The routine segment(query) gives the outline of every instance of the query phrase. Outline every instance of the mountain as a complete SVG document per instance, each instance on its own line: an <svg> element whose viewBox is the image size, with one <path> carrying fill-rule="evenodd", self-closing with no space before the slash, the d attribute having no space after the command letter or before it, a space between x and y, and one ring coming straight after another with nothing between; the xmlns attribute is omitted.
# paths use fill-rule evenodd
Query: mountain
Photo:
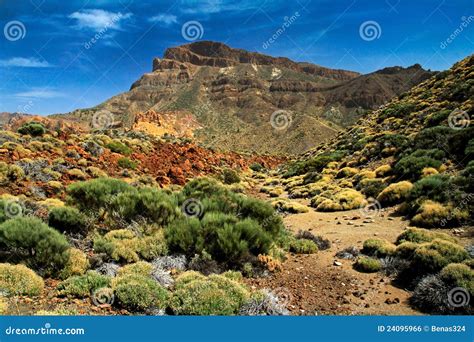
<svg viewBox="0 0 474 342"><path fill-rule="evenodd" d="M470 55L447 70L436 75L362 118L358 122L329 141L307 152L288 165L284 174L286 189L292 198L311 198L311 205L318 211L336 211L360 208L368 204L374 211L383 207L401 204L400 212L408 217L414 225L431 228L441 228L473 223L474 163L474 129L471 120L474 114L474 55Z"/></svg>
<svg viewBox="0 0 474 342"><path fill-rule="evenodd" d="M93 108L77 110L64 116L92 124L94 115L106 113L113 117L114 127L132 128L158 134L191 135L208 146L223 149L264 153L301 153L336 135L341 128L349 125L369 110L376 108L431 76L432 72L424 70L418 64L408 68L394 67L363 75L353 71L331 69L308 63L298 63L282 57L273 57L230 47L219 42L201 41L167 49L162 58L154 58L152 72L145 74L131 86L130 91L118 95Z"/></svg>

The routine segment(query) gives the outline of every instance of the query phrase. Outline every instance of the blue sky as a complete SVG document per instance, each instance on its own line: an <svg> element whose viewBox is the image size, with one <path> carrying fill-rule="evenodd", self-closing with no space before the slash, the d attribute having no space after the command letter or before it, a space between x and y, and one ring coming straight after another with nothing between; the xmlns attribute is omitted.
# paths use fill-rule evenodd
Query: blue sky
<svg viewBox="0 0 474 342"><path fill-rule="evenodd" d="M152 59L161 56L167 47L188 43L188 39L221 41L231 46L276 56L285 56L297 61L305 61L333 68L341 68L367 73L388 66L398 65L407 66L417 63L432 70L442 70L474 52L474 0L316 0L270 1L182 0L178 1L98 0L92 1L0 0L0 107L0 111L23 112L38 114L60 113L96 105L112 96L129 89L130 85L144 73L150 71Z"/></svg>

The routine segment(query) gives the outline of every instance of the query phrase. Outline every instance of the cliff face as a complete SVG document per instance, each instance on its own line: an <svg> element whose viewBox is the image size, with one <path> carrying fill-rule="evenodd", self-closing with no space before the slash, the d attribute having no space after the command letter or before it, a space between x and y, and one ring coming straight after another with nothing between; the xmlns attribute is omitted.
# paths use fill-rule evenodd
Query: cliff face
<svg viewBox="0 0 474 342"><path fill-rule="evenodd" d="M351 71L331 69L308 63L299 63L283 57L275 57L233 48L219 42L201 41L167 49L162 58L154 58L152 72L145 74L131 86L130 91L118 95L94 108L76 111L65 116L90 123L92 115L100 110L108 110L127 129L147 127L147 131L178 135L183 131L204 143L214 147L229 149L273 153L300 153L333 136L340 128L351 124L368 110L376 108L432 75L418 65L408 68L394 67L363 75ZM272 113L284 110L287 126L275 130ZM160 116L161 124L156 128L156 115ZM182 121L189 120L193 123L187 126ZM184 130L173 125L185 126Z"/></svg>

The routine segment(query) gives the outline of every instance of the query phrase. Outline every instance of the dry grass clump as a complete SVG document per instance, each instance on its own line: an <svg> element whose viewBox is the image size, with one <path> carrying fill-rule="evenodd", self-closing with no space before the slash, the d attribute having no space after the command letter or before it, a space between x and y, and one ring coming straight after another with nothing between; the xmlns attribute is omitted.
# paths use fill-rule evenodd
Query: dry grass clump
<svg viewBox="0 0 474 342"><path fill-rule="evenodd" d="M379 178L387 176L392 171L392 167L390 165L386 164L375 169L376 178L377 177Z"/></svg>
<svg viewBox="0 0 474 342"><path fill-rule="evenodd" d="M295 213L305 213L309 211L309 208L306 206L297 202L284 199L279 199L271 202L272 206L276 209L284 212Z"/></svg>
<svg viewBox="0 0 474 342"><path fill-rule="evenodd" d="M332 191L326 191L315 197L311 200L311 206L315 207L317 211L336 211L349 210L353 209L360 208L367 204L365 197L359 192L353 189L343 189L339 188L335 193Z"/></svg>
<svg viewBox="0 0 474 342"><path fill-rule="evenodd" d="M384 205L392 205L400 203L407 198L410 192L413 187L412 183L408 181L402 181L400 182L391 184L386 188L377 196L377 200Z"/></svg>

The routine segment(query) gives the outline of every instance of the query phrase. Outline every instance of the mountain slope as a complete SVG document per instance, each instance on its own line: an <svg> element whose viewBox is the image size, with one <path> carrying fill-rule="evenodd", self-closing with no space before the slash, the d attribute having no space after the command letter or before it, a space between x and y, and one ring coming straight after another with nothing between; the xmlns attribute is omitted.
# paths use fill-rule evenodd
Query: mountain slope
<svg viewBox="0 0 474 342"><path fill-rule="evenodd" d="M365 75L350 71L330 69L308 63L297 63L282 57L277 58L243 50L231 48L221 43L203 41L167 49L163 59L154 59L152 72L144 75L132 85L130 91L118 95L95 107L70 113L65 117L92 123L94 115L101 111L110 112L116 127L130 128L139 126L149 132L165 132L176 135L180 134L181 129L168 124L166 129L158 123L170 120L180 126L186 126L186 135L191 134L209 146L226 149L252 151L263 153L297 153L302 152L334 136L341 127L349 125L369 109L374 109L432 75L417 65L406 69L397 67ZM151 114L149 119L144 113Z"/></svg>
<svg viewBox="0 0 474 342"><path fill-rule="evenodd" d="M402 203L401 212L407 215L415 225L426 227L439 227L454 226L465 223L472 223L474 185L472 181L474 172L474 129L471 120L474 110L474 55L455 64L450 70L440 73L363 118L354 126L339 134L331 141L305 153L301 158L288 166L285 176L288 191L292 197L310 197L312 206L319 211L335 211L359 208L368 205L375 209Z"/></svg>

